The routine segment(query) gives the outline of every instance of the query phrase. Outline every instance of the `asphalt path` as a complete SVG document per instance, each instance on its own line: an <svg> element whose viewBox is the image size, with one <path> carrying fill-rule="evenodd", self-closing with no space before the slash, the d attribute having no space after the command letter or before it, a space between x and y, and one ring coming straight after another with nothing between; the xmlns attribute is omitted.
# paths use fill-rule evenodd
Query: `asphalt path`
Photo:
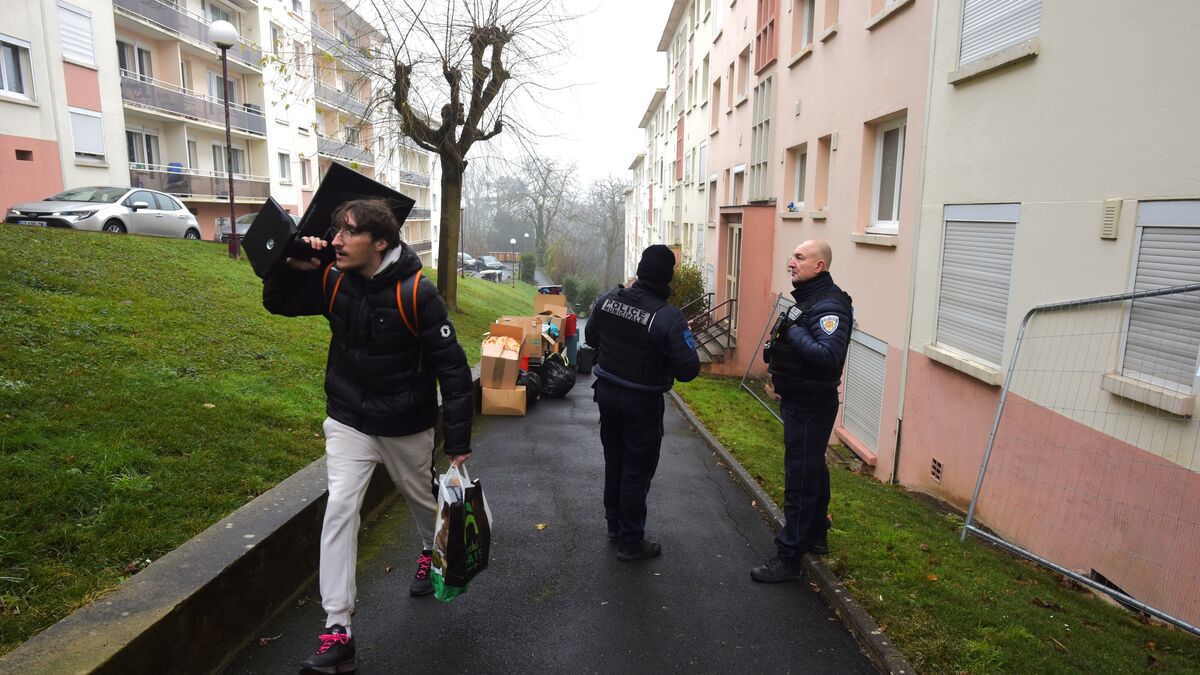
<svg viewBox="0 0 1200 675"><path fill-rule="evenodd" d="M470 471L484 485L494 519L491 563L465 594L447 605L429 597L410 598L407 590L420 544L407 507L399 500L364 531L360 548L358 606L353 626L361 673L660 672L877 673L847 630L807 582L763 586L751 581L748 570L773 555L773 529L699 436L668 401L661 462L649 496L648 537L663 544L661 559L622 564L607 539L602 503L603 465L597 410L591 399L591 377L582 375L567 399L539 401L525 417L479 417ZM238 674L295 672L297 663L314 649L324 619L315 582L302 599L262 631L225 672Z"/></svg>

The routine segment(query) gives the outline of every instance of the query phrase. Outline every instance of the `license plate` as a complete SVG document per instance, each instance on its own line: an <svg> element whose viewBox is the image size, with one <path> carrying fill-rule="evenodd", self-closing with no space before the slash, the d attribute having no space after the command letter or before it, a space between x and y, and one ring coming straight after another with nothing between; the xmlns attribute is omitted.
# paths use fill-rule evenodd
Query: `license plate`
<svg viewBox="0 0 1200 675"><path fill-rule="evenodd" d="M36 220L18 220L18 223L24 225L28 225L45 227L46 223Z"/></svg>

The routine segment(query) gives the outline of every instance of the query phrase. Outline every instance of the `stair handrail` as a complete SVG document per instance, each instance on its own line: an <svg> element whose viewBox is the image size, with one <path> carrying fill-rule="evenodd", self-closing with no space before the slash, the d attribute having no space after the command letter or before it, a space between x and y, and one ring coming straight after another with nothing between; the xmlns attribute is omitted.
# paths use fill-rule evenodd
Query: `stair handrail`
<svg viewBox="0 0 1200 675"><path fill-rule="evenodd" d="M737 298L730 298L689 320L689 327L693 329L693 334L703 334L698 338L700 347L709 342L721 340L723 349L731 348L731 331L733 318L736 311ZM714 336L714 331L701 332L714 326L720 328ZM713 319L723 309L725 309L724 315L719 318Z"/></svg>

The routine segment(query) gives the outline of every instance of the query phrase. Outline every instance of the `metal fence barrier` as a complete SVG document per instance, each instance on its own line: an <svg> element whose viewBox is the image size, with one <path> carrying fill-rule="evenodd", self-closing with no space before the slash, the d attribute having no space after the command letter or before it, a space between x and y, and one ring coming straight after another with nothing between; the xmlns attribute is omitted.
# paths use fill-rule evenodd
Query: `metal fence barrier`
<svg viewBox="0 0 1200 675"><path fill-rule="evenodd" d="M1200 635L1200 452L1200 428L1194 410L1198 381L1197 356L1200 351L1200 283L1037 306L1023 318L997 407L962 536L971 533L1050 568L1138 610Z"/></svg>

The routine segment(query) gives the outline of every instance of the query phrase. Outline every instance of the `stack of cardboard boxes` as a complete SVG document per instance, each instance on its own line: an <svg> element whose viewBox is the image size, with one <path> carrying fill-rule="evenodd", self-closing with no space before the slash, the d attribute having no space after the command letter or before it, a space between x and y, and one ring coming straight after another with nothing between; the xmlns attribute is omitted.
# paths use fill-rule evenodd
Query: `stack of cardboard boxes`
<svg viewBox="0 0 1200 675"><path fill-rule="evenodd" d="M564 337L569 311L566 298L561 295L538 294L536 299L533 316L501 316L493 323L481 349L480 373L481 397L481 412L485 415L524 415L526 411L526 387L516 384L519 368L529 369L531 360L535 364L548 354L563 351ZM512 338L512 342L491 338ZM518 349L512 349L512 345L519 345Z"/></svg>

